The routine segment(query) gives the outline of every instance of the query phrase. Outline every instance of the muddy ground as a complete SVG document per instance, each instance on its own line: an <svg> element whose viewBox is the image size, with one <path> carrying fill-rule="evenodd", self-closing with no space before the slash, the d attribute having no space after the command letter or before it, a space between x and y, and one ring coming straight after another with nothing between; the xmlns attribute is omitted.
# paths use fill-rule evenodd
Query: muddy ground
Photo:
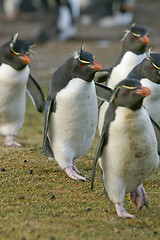
<svg viewBox="0 0 160 240"><path fill-rule="evenodd" d="M38 44L34 47L37 53L36 53L31 61L31 72L35 79L40 82L41 85L47 85L49 82L52 74L54 70L62 64L69 57L71 53L79 48L81 44L85 43L85 50L90 51L96 56L96 61L100 63L103 68L111 66L117 58L120 53L121 49L121 41L120 41L123 36L124 32L129 26L112 27L108 28L100 28L93 25L88 27L82 26L79 22L77 25L77 35L75 39L70 40L66 42L60 42L53 39L49 41L42 45ZM148 47L152 47L152 51L160 52L160 0L137 0L134 13L134 22L138 25L144 26L147 28L150 35L150 43ZM20 38L25 39L33 39L38 33L41 27L41 24L36 14L21 14L17 20L11 22L5 21L2 13L1 12L0 21L0 45L7 41L11 39L12 35L17 32L20 34Z"/></svg>

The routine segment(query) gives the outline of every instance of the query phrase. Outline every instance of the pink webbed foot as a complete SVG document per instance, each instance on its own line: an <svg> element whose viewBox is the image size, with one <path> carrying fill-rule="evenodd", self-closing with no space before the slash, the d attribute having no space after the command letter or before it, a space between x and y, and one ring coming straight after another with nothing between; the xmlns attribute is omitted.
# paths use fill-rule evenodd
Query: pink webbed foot
<svg viewBox="0 0 160 240"><path fill-rule="evenodd" d="M136 207L138 211L140 211L144 205L145 206L148 208L148 204L147 195L143 186L142 185L142 184L138 186L135 191L131 193L131 198L132 202L136 204Z"/></svg>
<svg viewBox="0 0 160 240"><path fill-rule="evenodd" d="M14 136L12 135L7 135L3 143L3 145L8 146L13 146L20 147L23 146L15 141L14 140Z"/></svg>
<svg viewBox="0 0 160 240"><path fill-rule="evenodd" d="M123 204L121 203L116 203L115 206L118 216L124 218L136 218L136 216L131 214L127 212L123 206Z"/></svg>
<svg viewBox="0 0 160 240"><path fill-rule="evenodd" d="M82 176L78 174L79 172L75 166L71 166L66 168L65 167L65 171L68 176L72 179L76 180L87 181L88 179L87 178Z"/></svg>

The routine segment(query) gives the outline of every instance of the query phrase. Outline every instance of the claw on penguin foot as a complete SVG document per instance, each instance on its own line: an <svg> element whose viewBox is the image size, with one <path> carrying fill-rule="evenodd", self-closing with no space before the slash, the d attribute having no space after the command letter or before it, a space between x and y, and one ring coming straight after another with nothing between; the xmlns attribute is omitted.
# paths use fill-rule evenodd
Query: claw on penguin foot
<svg viewBox="0 0 160 240"><path fill-rule="evenodd" d="M136 218L138 217L127 212L125 208L124 208L122 203L116 203L115 206L118 216L122 218L133 218L131 219Z"/></svg>
<svg viewBox="0 0 160 240"><path fill-rule="evenodd" d="M75 164L75 161L73 161L73 167L72 167L75 172L79 174L80 174L80 172L77 168Z"/></svg>
<svg viewBox="0 0 160 240"><path fill-rule="evenodd" d="M149 210L149 206L147 201L145 204L144 202L144 206Z"/></svg>
<svg viewBox="0 0 160 240"><path fill-rule="evenodd" d="M135 191L131 193L131 198L132 202L136 204L137 211L140 211L144 205L145 206L148 208L148 202L147 195L143 186L142 185L141 183L136 189Z"/></svg>
<svg viewBox="0 0 160 240"><path fill-rule="evenodd" d="M65 168L65 171L68 176L72 179L80 181L87 181L87 178L80 175L76 172L74 167L72 166Z"/></svg>

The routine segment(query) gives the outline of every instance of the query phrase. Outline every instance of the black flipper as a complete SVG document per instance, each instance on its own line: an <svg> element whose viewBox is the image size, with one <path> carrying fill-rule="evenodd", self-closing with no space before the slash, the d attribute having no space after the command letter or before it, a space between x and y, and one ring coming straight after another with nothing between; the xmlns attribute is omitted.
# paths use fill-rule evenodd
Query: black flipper
<svg viewBox="0 0 160 240"><path fill-rule="evenodd" d="M48 137L46 135L46 139L44 145L43 143L43 148L45 156L48 158L53 158L54 156L53 152L52 151Z"/></svg>
<svg viewBox="0 0 160 240"><path fill-rule="evenodd" d="M105 101L103 100L101 100L98 105L98 109L102 106Z"/></svg>
<svg viewBox="0 0 160 240"><path fill-rule="evenodd" d="M101 70L96 72L95 76L94 77L94 81L101 83L104 82L102 83L107 82L109 73L110 70L108 69L103 69Z"/></svg>
<svg viewBox="0 0 160 240"><path fill-rule="evenodd" d="M105 85L97 82L95 82L96 93L98 98L105 100L108 102L109 102L113 92L113 90Z"/></svg>
<svg viewBox="0 0 160 240"><path fill-rule="evenodd" d="M158 147L157 151L158 149L158 155L160 155L160 126L150 117L152 124L156 135Z"/></svg>
<svg viewBox="0 0 160 240"><path fill-rule="evenodd" d="M40 86L39 85L34 78L30 75L29 74L29 78L27 84L27 92L33 103L36 108L39 112L43 112L45 107L45 98Z"/></svg>
<svg viewBox="0 0 160 240"><path fill-rule="evenodd" d="M113 102L110 102L109 106L106 112L104 122L102 131L98 145L94 161L93 166L92 174L91 187L91 191L93 188L94 178L95 174L97 161L100 156L101 156L103 152L103 148L108 144L109 132L109 128L112 121L114 121L115 117L115 113L116 107Z"/></svg>
<svg viewBox="0 0 160 240"><path fill-rule="evenodd" d="M102 134L101 135L98 145L96 152L95 158L93 164L92 172L91 187L91 191L93 188L94 180L96 168L97 162L99 157L101 156L103 147L104 146L105 138L105 134ZM103 133L103 131L101 132Z"/></svg>
<svg viewBox="0 0 160 240"><path fill-rule="evenodd" d="M50 146L49 140L47 135L48 131L48 124L51 111L52 101L53 100L49 99L51 100L47 99L45 107L45 115L44 130L43 144L43 148L45 156L49 158L49 157L52 158L53 158L54 155Z"/></svg>

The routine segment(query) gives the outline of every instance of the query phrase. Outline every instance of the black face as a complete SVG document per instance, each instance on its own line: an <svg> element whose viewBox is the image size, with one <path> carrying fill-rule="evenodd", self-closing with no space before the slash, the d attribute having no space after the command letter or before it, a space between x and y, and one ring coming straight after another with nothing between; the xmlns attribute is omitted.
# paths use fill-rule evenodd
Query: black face
<svg viewBox="0 0 160 240"><path fill-rule="evenodd" d="M120 106L128 108L132 110L138 110L142 105L144 97L148 96L151 93L149 89L145 87L142 87L142 86L139 80L133 79L127 79L122 81L116 86L116 87L113 94L113 100L112 100L116 106Z"/></svg>
<svg viewBox="0 0 160 240"><path fill-rule="evenodd" d="M84 80L89 82L93 80L94 76L95 73L99 70L101 70L101 66L98 63L94 62L94 58L92 53L86 52L81 49L80 52L77 53L77 56L74 57L71 64L71 71L74 78L80 78Z"/></svg>
<svg viewBox="0 0 160 240"><path fill-rule="evenodd" d="M31 44L25 41L21 40L15 40L17 41L13 44L12 45L12 41L5 44L1 47L0 51L1 59L1 63L4 63L9 65L15 69L17 70L21 70L26 67L26 65L30 63L29 55L28 51Z"/></svg>
<svg viewBox="0 0 160 240"><path fill-rule="evenodd" d="M128 33L124 39L123 42L123 46L125 51L128 50L133 52L137 54L141 54L145 52L146 47L149 42L149 36L146 28L138 26L132 26L128 32Z"/></svg>
<svg viewBox="0 0 160 240"><path fill-rule="evenodd" d="M22 40L17 39L14 45L13 46L12 50L14 51L12 52L19 55L20 54L24 55L22 54L28 54L28 51L31 44L29 42Z"/></svg>

